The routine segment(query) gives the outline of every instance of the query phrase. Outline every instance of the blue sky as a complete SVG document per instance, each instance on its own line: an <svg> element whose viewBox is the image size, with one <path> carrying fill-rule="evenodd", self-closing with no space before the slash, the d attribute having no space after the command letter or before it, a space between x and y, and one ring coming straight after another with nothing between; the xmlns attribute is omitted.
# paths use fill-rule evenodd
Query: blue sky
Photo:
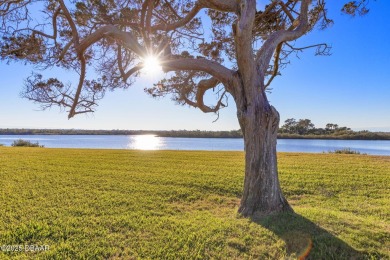
<svg viewBox="0 0 390 260"><path fill-rule="evenodd" d="M313 50L309 50L291 61L291 65L282 71L282 76L274 80L269 100L281 114L281 122L288 118L308 118L318 127L324 127L326 123L335 123L358 130L364 129L390 131L390 1L380 0L371 2L369 15L353 18L340 13L341 1L329 1L329 16L336 22L332 27L324 31L315 31L301 39L296 45L301 45L325 42L332 45L332 56L316 57ZM143 88L153 83L153 79L145 78L138 80L130 89L108 93L94 114L80 115L68 120L67 115L56 108L44 111L39 111L39 106L19 97L24 79L30 75L32 67L13 63L9 65L0 62L0 128L66 128L89 129L123 129L168 130L172 129L229 130L238 129L234 101L230 100L229 107L221 111L219 120L213 123L217 116L210 114L205 114L193 108L177 106L168 98L156 100L143 93ZM50 74L60 73L51 70Z"/></svg>

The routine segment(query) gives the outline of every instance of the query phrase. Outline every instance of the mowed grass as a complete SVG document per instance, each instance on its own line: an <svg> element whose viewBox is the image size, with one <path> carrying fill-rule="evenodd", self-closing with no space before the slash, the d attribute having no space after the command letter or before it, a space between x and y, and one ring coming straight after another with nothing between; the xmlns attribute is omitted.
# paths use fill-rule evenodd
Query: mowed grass
<svg viewBox="0 0 390 260"><path fill-rule="evenodd" d="M0 259L223 259L294 259L308 255L309 259L389 259L390 203L390 157L334 154L305 154L279 153L279 169L282 188L296 214L283 214L261 219L248 219L240 217L237 213L243 182L244 156L243 152L147 151L62 149L0 147L0 245L49 245L49 250L40 252L10 252L0 251Z"/></svg>

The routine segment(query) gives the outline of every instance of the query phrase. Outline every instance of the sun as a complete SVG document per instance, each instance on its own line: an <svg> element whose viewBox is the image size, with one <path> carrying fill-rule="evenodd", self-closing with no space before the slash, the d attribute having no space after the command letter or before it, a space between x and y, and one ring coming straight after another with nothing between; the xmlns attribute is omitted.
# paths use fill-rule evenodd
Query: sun
<svg viewBox="0 0 390 260"><path fill-rule="evenodd" d="M142 71L145 75L150 76L155 76L162 73L162 68L159 59L155 56L150 55L143 59L143 67Z"/></svg>

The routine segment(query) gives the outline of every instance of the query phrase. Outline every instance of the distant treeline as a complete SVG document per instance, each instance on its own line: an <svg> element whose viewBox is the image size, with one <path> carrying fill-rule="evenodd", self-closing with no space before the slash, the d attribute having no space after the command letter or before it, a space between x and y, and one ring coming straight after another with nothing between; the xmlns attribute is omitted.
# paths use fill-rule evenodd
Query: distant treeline
<svg viewBox="0 0 390 260"><path fill-rule="evenodd" d="M155 135L163 137L178 137L201 138L242 138L241 130L223 131L211 131L189 130L172 130L168 131L164 130L94 130L72 129L8 129L0 129L0 135L144 135L148 134Z"/></svg>
<svg viewBox="0 0 390 260"><path fill-rule="evenodd" d="M297 120L293 118L285 120L284 124L280 127L278 135L279 138L290 139L335 139L358 140L390 140L390 133L386 132L371 132L366 130L362 131L354 131L349 128L345 126L341 127L337 124L329 123L326 124L325 128L316 128L310 119L301 119Z"/></svg>
<svg viewBox="0 0 390 260"><path fill-rule="evenodd" d="M278 138L281 139L325 139L348 140L390 140L390 133L388 132L372 132L364 130L365 131L359 131L351 133L346 133L326 134L320 135L310 134L306 134L304 135L294 134L278 133Z"/></svg>
<svg viewBox="0 0 390 260"><path fill-rule="evenodd" d="M242 134L241 130L223 131L178 130L165 131L145 130L93 130L71 129L10 129L0 129L0 135L141 135L150 134L162 137L176 137L199 138L242 138ZM283 139L335 139L358 140L390 140L390 132L384 132L354 131L347 127L340 127L336 124L328 123L325 128L316 128L310 119L302 119L296 120L292 118L286 120L284 124L279 128L278 138Z"/></svg>

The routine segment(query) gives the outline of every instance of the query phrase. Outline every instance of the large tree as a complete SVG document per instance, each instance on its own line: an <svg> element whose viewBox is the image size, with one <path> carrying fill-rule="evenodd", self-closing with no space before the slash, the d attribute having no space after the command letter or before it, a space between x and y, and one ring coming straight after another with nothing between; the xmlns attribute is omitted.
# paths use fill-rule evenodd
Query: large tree
<svg viewBox="0 0 390 260"><path fill-rule="evenodd" d="M228 96L235 101L237 116L244 137L245 153L245 173L244 188L239 211L244 216L262 215L292 210L282 193L278 179L276 145L277 130L279 125L279 113L267 100L266 89L287 63L290 55L310 47L316 47L316 54L328 54L328 46L324 44L296 47L294 41L308 33L317 25L323 29L333 22L326 15L325 0L278 0L266 1L244 0L90 0L83 1L71 0L12 0L0 1L1 36L0 51L1 59L9 61L14 60L34 64L39 69L58 67L79 73L79 80L74 86L55 78L46 78L36 72L26 80L23 96L38 103L44 108L56 105L67 111L69 118L82 113L93 112L106 91L127 88L141 75L140 71L149 57L157 57L166 75L165 79L144 90L154 97L169 95L178 103L190 105L206 113L216 113L226 105ZM347 13L366 12L364 0L349 2L342 10ZM204 102L205 93L214 92L217 98L215 104L209 105ZM96 78L87 78L93 68Z"/></svg>

